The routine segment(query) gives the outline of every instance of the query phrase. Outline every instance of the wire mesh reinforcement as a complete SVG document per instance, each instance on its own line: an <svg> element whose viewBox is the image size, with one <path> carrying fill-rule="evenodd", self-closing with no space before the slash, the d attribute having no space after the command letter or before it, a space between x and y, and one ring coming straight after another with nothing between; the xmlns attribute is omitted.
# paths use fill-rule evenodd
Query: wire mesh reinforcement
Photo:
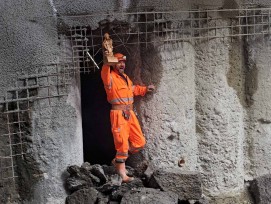
<svg viewBox="0 0 271 204"><path fill-rule="evenodd" d="M67 76L70 76L65 69L61 68L57 65L52 65L47 67L40 67L36 69L36 74L18 76L15 86L7 90L5 97L3 97L0 103L2 112L0 114L3 126L0 131L0 138L1 136L0 144L1 148L0 153L0 182L4 182L7 180L11 180L15 184L15 178L18 178L16 161L19 159L24 159L24 154L30 153L27 144L33 139L31 133L31 116L33 104L35 101L40 108L46 103L48 107L52 105L51 99L67 95L67 89L70 84L70 82Z"/></svg>
<svg viewBox="0 0 271 204"><path fill-rule="evenodd" d="M150 44L164 45L182 42L200 43L202 41L207 41L217 38L224 38L252 40L258 37L262 39L267 37L270 38L270 8L256 8L258 9L206 10L180 11L164 12L145 12L102 14L73 16L62 16L59 18L68 19L90 19L98 17L103 20L99 21L99 26L93 29L90 25L70 27L68 33L59 33L60 45L63 55L58 65L38 66L36 70L36 74L18 76L15 86L7 91L4 97L0 100L0 104L2 111L0 115L2 121L0 133L0 182L6 181L15 184L15 180L18 176L16 162L18 158L23 159L25 154L31 153L27 147L28 142L33 139L30 128L33 103L37 102L41 109L43 104L52 105L51 99L66 96L68 93L68 88L71 83L71 78L80 72L83 73L90 73L97 70L92 60L87 56L88 51L100 67L102 63L101 58L97 57L102 55L102 44L104 32L108 32L113 40L115 49L121 48L132 54L133 50L131 50L130 45L144 46L147 48Z"/></svg>
<svg viewBox="0 0 271 204"><path fill-rule="evenodd" d="M99 21L99 27L94 30L88 25L84 26L75 26L70 28L70 37L66 39L71 41L73 53L67 60L71 60L75 63L71 69L75 70L77 69L85 73L95 71L96 67L85 53L89 52L94 59L96 55L101 55L103 36L105 32L109 32L114 44L114 49L121 47L129 53L133 52L129 48L130 45L135 45L148 47L149 44L153 44L164 45L181 42L188 41L192 43L196 42L207 41L216 38L225 38L238 39L245 38L248 40L253 40L257 37L265 38L270 36L270 8L260 8L256 9L243 9L211 10L182 11L162 12L144 12L126 13L104 14L99 14L99 18L104 20ZM61 18L76 19L89 19L90 23L92 18L97 17L97 15L64 16ZM102 60L100 60L96 63L101 66Z"/></svg>

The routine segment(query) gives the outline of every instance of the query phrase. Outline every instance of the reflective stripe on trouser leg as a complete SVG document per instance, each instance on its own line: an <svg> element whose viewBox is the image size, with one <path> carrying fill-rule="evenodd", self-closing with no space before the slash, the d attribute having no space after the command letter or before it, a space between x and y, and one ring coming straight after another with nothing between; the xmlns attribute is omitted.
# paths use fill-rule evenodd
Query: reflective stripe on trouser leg
<svg viewBox="0 0 271 204"><path fill-rule="evenodd" d="M128 156L128 153L118 152L117 151L115 159L116 163L124 163L126 160Z"/></svg>
<svg viewBox="0 0 271 204"><path fill-rule="evenodd" d="M132 146L130 144L129 152L132 154L134 154L138 152L143 149L144 149L144 146L139 148L130 147Z"/></svg>
<svg viewBox="0 0 271 204"><path fill-rule="evenodd" d="M132 154L137 152L143 149L146 143L146 141L141 129L140 125L136 116L133 111L131 111L129 123L130 125L130 129L129 138L130 146L129 150Z"/></svg>
<svg viewBox="0 0 271 204"><path fill-rule="evenodd" d="M128 155L129 144L128 140L130 128L128 122L124 118L122 115L122 110L111 110L110 112L111 128L113 136L115 148L117 152L115 158L116 158L116 162L123 163L127 159Z"/></svg>

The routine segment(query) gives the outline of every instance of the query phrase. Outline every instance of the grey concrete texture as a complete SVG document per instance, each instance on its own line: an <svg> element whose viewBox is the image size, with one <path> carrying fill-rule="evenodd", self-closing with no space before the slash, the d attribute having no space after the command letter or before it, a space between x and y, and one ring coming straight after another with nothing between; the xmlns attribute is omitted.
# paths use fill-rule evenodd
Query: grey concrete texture
<svg viewBox="0 0 271 204"><path fill-rule="evenodd" d="M83 0L76 1L68 0L65 1L61 0L55 0L54 3L56 9L60 15L87 14L99 13L100 12L102 13L110 11L115 11L119 12L124 11L135 11L140 8L150 9L152 8L161 9L165 10L166 9L182 10L182 8L189 8L191 4L189 1L183 0L179 1L173 0L168 1L158 0L154 0L150 3L149 1L141 0L113 0L92 1L91 4L87 1Z"/></svg>
<svg viewBox="0 0 271 204"><path fill-rule="evenodd" d="M229 194L224 194L217 197L217 196L209 198L209 204L234 204L232 203L241 204L254 204L254 202L253 200L247 192L240 192L236 194L233 193Z"/></svg>
<svg viewBox="0 0 271 204"><path fill-rule="evenodd" d="M271 169L271 163L270 159L271 149L269 148L271 144L270 132L271 118L271 108L270 101L271 95L269 91L271 87L270 78L270 65L271 61L270 58L271 48L270 43L268 39L261 39L257 38L255 39L251 39L247 44L248 72L255 77L247 79L251 82L247 87L249 96L249 105L247 114L249 119L248 125L247 138L247 147L246 149L247 153L250 157L246 170L248 175L252 177L256 177L261 175L270 173Z"/></svg>
<svg viewBox="0 0 271 204"><path fill-rule="evenodd" d="M0 65L1 69L1 78L0 87L3 94L7 88L14 86L14 80L21 71L28 72L33 72L37 65L43 65L52 63L56 61L57 51L56 43L57 37L56 22L52 19L44 19L44 16L52 15L52 11L49 2L43 0L24 2L26 1L10 1L2 0L0 4L1 17L0 21L1 27L0 38L1 42L0 45L1 51L0 55L1 59ZM44 49L47 47L52 49Z"/></svg>
<svg viewBox="0 0 271 204"><path fill-rule="evenodd" d="M77 1L65 0L67 1L59 0L55 0L54 3L56 9L60 15L66 15L91 14L97 12L103 13L109 11L115 11L119 12L124 11L136 11L139 9L144 9L149 10L154 9L158 11L165 10L185 10L198 8L205 9L237 9L243 7L263 6L267 6L271 4L268 0L219 0L215 1L209 0L194 0L190 1L184 0L171 0L167 1L161 0L154 0L150 3L149 1L141 0L118 0L112 1L108 0L96 1L92 1L90 5L87 1L81 0Z"/></svg>
<svg viewBox="0 0 271 204"><path fill-rule="evenodd" d="M81 108L75 99L74 95L79 94L78 84L74 79L71 92L67 97L59 99L51 99L53 106L48 106L48 99L36 102L32 108L32 117L30 123L32 138L32 142L27 152L29 157L25 159L26 169L21 169L20 172L26 179L27 186L23 187L29 189L20 191L20 200L25 203L64 203L66 193L63 184L62 177L65 176L65 169L68 165L82 163L83 159L82 151L77 151L82 149L82 136L80 111ZM24 1L7 1L5 0L0 2L1 17L0 48L0 64L1 70L0 75L1 79L0 85L1 95L4 95L7 89L14 87L17 79L22 73L28 75L36 73L37 68L44 68L44 70L54 64L58 63L61 56L59 52L57 26L51 1L44 0ZM35 174L30 174L32 168L35 168Z"/></svg>
<svg viewBox="0 0 271 204"><path fill-rule="evenodd" d="M243 0L243 4L248 6L251 7L259 6L262 7L269 7L271 4L271 2L268 0Z"/></svg>
<svg viewBox="0 0 271 204"><path fill-rule="evenodd" d="M119 6L118 1L114 0L115 1L108 0L94 1L88 2L90 1L80 0L76 1L68 0L62 1L64 0L55 0L53 1L52 1L58 14L62 16L69 15L75 15L95 13L118 10Z"/></svg>
<svg viewBox="0 0 271 204"><path fill-rule="evenodd" d="M165 48L159 47L155 50L151 48L152 52L148 50L144 51L141 56L144 69L142 72L143 78L143 83L148 84L153 83L158 87L153 95L149 95L141 101L139 109L143 125L142 127L148 141L148 144L145 151L148 159L156 166L167 168L178 167L178 163L181 159L185 160L184 170L195 170L197 161L197 140L195 132L195 72L194 68L195 62L193 45L187 43L170 45Z"/></svg>
<svg viewBox="0 0 271 204"><path fill-rule="evenodd" d="M196 106L196 119L199 155L199 160L200 170L203 174L203 187L213 196L222 192L233 191L237 191L243 188L244 174L243 164L244 160L243 149L244 134L243 109L235 90L229 86L226 76L230 68L229 62L234 59L230 59L230 42L226 39L212 39L207 44L203 43L196 48L197 57L196 66L197 101ZM238 65L240 61L234 62Z"/></svg>

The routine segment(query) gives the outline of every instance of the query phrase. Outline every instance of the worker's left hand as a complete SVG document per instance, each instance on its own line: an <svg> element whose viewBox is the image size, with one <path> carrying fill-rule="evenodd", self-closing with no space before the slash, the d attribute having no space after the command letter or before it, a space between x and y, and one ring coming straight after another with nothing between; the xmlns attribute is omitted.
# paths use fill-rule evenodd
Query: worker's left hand
<svg viewBox="0 0 271 204"><path fill-rule="evenodd" d="M147 92L153 92L155 90L155 86L153 85L149 85L147 88Z"/></svg>

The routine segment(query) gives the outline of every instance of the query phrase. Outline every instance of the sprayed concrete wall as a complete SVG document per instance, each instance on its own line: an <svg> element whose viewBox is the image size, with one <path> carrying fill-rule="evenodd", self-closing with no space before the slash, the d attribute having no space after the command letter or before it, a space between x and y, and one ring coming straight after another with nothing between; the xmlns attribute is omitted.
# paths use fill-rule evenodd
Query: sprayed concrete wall
<svg viewBox="0 0 271 204"><path fill-rule="evenodd" d="M230 42L219 39L218 40L212 39L207 44L203 43L197 47L197 67L196 71L197 91L197 102L196 106L197 124L197 129L200 171L203 172L203 184L209 195L215 196L221 194L221 192L227 193L238 192L243 189L244 181L244 175L243 162L244 156L243 152L244 130L244 126L243 122L244 116L242 106L238 98L237 93L227 82L227 74L230 68ZM237 60L235 63L239 63Z"/></svg>
<svg viewBox="0 0 271 204"><path fill-rule="evenodd" d="M202 173L204 193L211 198L215 198L213 203L244 203L250 199L244 194L245 188L245 181L270 172L270 120L270 50L269 41L251 40L245 42L241 40L232 42L228 39L213 39L208 41L192 44L188 42L172 44L165 46L153 45L153 49L147 50L143 48L138 49L137 59L131 57L133 62L140 58L141 71L131 73L135 79L141 73L141 81L147 84L153 82L157 87L155 94L148 96L137 104L138 111L143 130L148 142L145 152L146 157L157 167L171 168L177 166L177 162L183 157L186 161L185 170L198 170ZM221 7L230 8L236 8L247 5L271 6L268 1L215 1L167 1L166 5L161 1L72 1L54 0L10 1L5 0L0 3L1 15L0 22L2 26L0 52L1 77L0 84L2 94L11 87L22 70L28 74L34 73L37 66L49 66L60 61L62 56L57 42L58 36L56 14L61 15L87 14L95 11L104 12L115 10L133 10L136 6L173 9L187 10L195 7L216 9ZM29 187L29 191L21 193L24 203L63 203L66 195L62 179L67 165L76 164L80 165L83 161L81 118L80 107L80 79L75 77L67 97L60 98L54 101L55 106L47 106L45 100L34 104L31 121L31 129L33 136L32 153L33 165L38 173ZM226 24L226 18L221 24Z"/></svg>
<svg viewBox="0 0 271 204"><path fill-rule="evenodd" d="M249 158L247 166L247 172L248 176L252 177L270 173L270 148L269 148L271 140L270 139L270 131L271 115L270 102L270 90L270 74L271 76L270 67L270 58L265 56L269 56L270 52L270 43L268 39L262 39L256 38L247 42L248 71L251 76L248 80L247 88L249 95L249 101L247 111L248 122L247 141L247 154Z"/></svg>
<svg viewBox="0 0 271 204"><path fill-rule="evenodd" d="M28 152L33 152L25 158L25 162L20 169L20 174L25 178L19 181L23 186L19 191L20 196L24 203L64 203L66 194L63 184L63 177L65 177L65 170L68 165L75 164L80 164L83 162L82 143L82 135L80 105L80 82L75 78L71 89L67 97L51 99L51 106L48 105L48 99L41 100L33 104L30 122L30 130L32 137ZM23 1L4 1L0 3L1 16L0 20L1 28L0 36L1 46L0 60L1 74L0 87L1 91L1 95L5 95L6 90L15 86L15 83L19 76L26 75L37 74L35 69L44 70L58 63L61 58L60 50L58 44L58 36L56 20L52 1Z"/></svg>
<svg viewBox="0 0 271 204"><path fill-rule="evenodd" d="M142 58L144 70L142 74L145 76L145 84L155 83L158 89L153 96L149 96L141 102L140 110L144 132L149 143L146 149L146 154L149 160L156 166L167 168L176 167L181 159L186 160L185 170L195 170L197 165L197 158L198 154L195 130L195 58L193 46L189 43L184 43L180 44L175 44L164 47L157 47L156 50L151 52L148 50L143 51Z"/></svg>

